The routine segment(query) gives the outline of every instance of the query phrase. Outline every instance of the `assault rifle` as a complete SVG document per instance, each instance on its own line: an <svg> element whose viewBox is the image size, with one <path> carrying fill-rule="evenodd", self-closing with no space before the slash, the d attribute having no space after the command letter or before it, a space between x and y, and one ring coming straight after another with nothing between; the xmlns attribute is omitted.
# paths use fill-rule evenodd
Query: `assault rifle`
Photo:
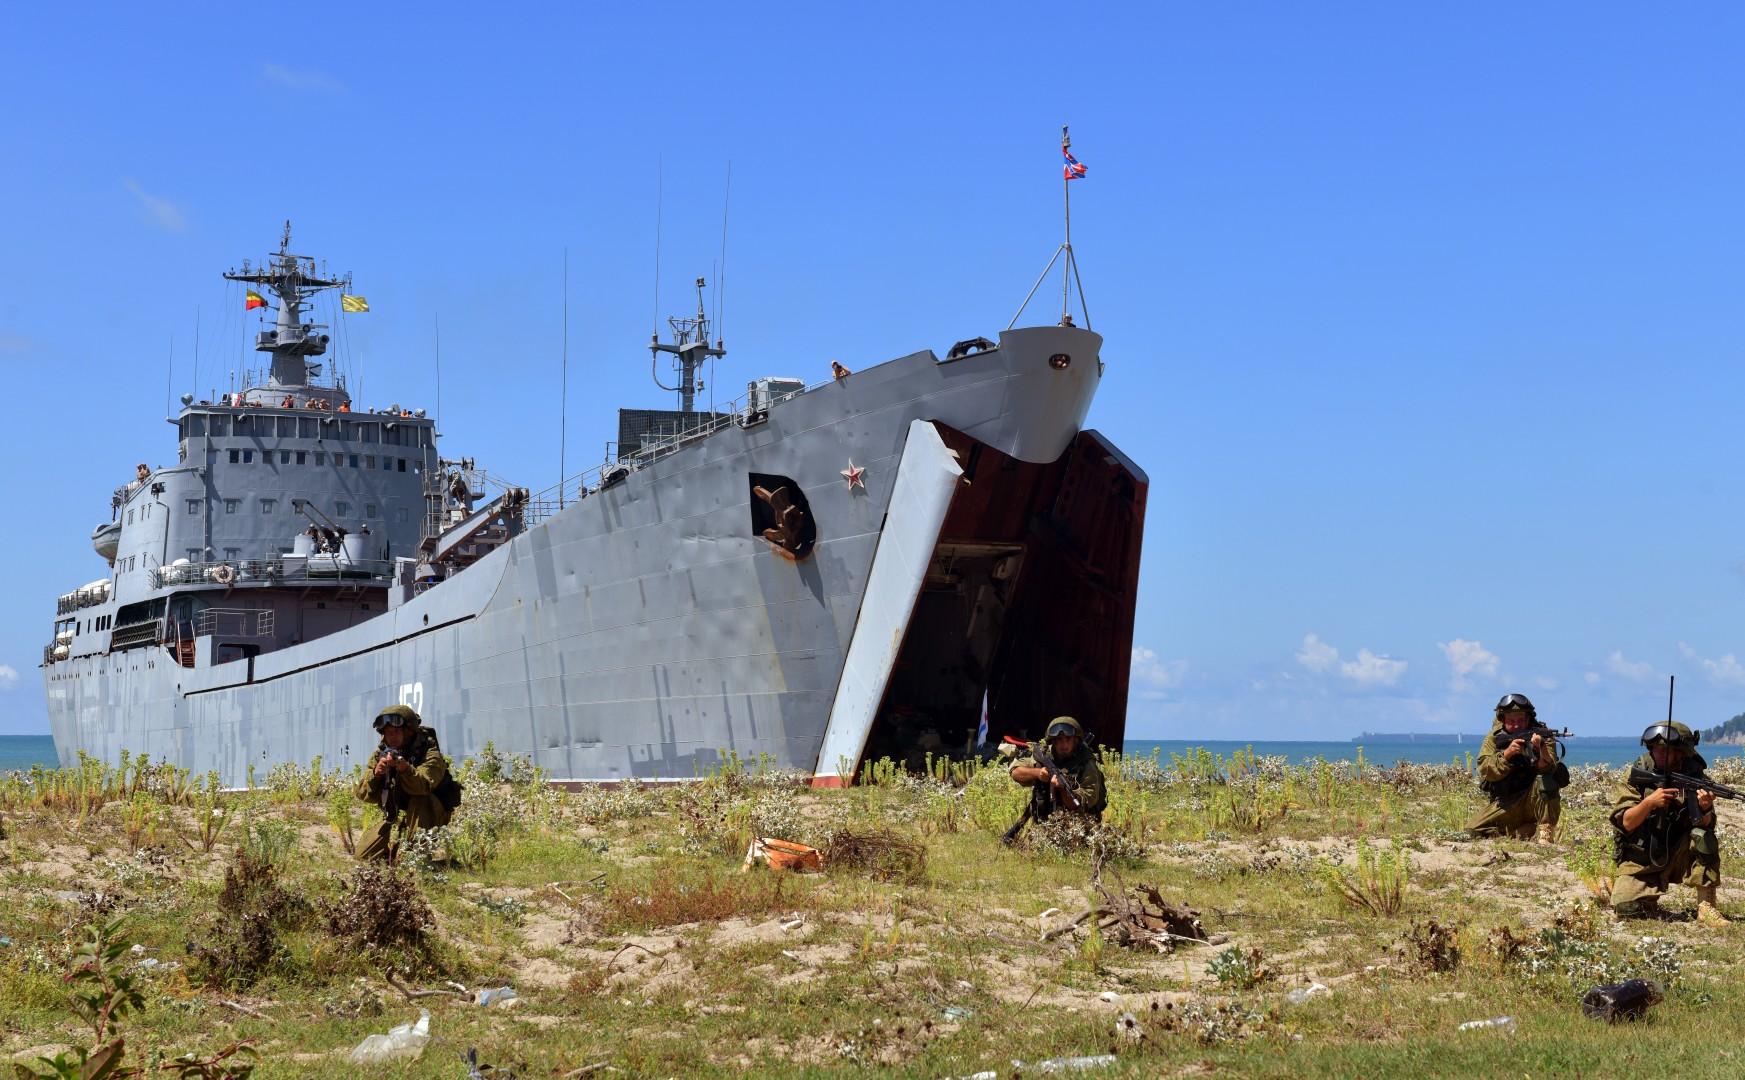
<svg viewBox="0 0 1745 1080"><path fill-rule="evenodd" d="M1634 787L1652 790L1660 788L1678 788L1681 792L1690 822L1693 826L1706 815L1699 808L1693 792L1707 791L1717 798L1745 802L1745 792L1707 779L1676 772L1646 769L1639 766L1632 766L1629 776L1629 783Z"/></svg>
<svg viewBox="0 0 1745 1080"><path fill-rule="evenodd" d="M1060 770L1048 752L1041 738L1028 745L1036 764L1048 771L1048 778L1045 784L1038 784L1032 791L1032 796L1019 820L1002 835L1002 842L1009 845L1036 814L1039 803L1046 806L1047 802L1057 799L1072 810L1082 810L1082 805L1070 780ZM1014 743L1021 746L1026 745L1008 737ZM1058 779L1059 787L1054 786Z"/></svg>
<svg viewBox="0 0 1745 1080"><path fill-rule="evenodd" d="M392 763L385 776L379 801L383 814L389 825L393 825L397 818L399 811L394 796L398 788L399 768ZM409 760L396 750L384 745L380 751L380 760L395 762Z"/></svg>
<svg viewBox="0 0 1745 1080"><path fill-rule="evenodd" d="M1496 745L1499 750L1505 749L1515 740L1530 740L1535 734L1546 740L1568 738L1574 734L1568 730L1558 731L1535 720L1530 722L1527 727L1518 732L1510 733L1506 729L1498 732L1496 736ZM1561 756L1561 746L1558 754Z"/></svg>

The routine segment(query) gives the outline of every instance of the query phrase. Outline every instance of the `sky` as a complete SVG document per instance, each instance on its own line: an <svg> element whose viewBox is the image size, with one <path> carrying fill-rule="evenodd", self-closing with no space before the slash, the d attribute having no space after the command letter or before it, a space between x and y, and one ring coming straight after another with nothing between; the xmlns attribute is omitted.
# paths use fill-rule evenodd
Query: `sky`
<svg viewBox="0 0 1745 1080"><path fill-rule="evenodd" d="M1061 240L1060 125L1090 172L1072 185L1073 245L1107 373L1088 420L1150 474L1127 735L1143 739L1345 739L1366 731L1477 731L1504 691L1529 693L1544 720L1591 734L1634 734L1666 712L1667 676L1678 675L1678 718L1707 727L1745 711L1745 502L1733 418L1741 400L1745 64L1745 11L1720 6L1291 4L458 5L238 8L0 3L0 368L15 403L0 440L15 481L0 596L0 735L47 732L40 661L59 595L107 573L87 539L136 461L174 462L167 399L224 390L254 326L220 272L273 250L288 217L296 249L350 272L371 313L346 317L344 366L364 403L438 407L444 447L535 491L602 460L618 407L666 407L644 353L656 317L691 311L702 275L729 351L712 378L723 401L760 374L823 378L834 359L853 369L1004 328ZM1025 318L1054 321L1044 299Z"/></svg>

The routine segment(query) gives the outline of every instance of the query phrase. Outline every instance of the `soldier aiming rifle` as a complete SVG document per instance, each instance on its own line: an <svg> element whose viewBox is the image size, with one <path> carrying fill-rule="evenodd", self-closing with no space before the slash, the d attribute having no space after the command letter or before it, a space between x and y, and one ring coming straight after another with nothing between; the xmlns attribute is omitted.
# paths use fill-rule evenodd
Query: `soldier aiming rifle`
<svg viewBox="0 0 1745 1080"><path fill-rule="evenodd" d="M1051 720L1044 738L1029 746L1034 765L1016 764L1009 773L1015 782L1032 788L1031 800L1020 819L1003 837L1004 842L1011 843L1029 820L1045 820L1056 810L1080 814L1099 820L1106 804L1104 780L1094 753L1084 738L1082 727L1069 715Z"/></svg>

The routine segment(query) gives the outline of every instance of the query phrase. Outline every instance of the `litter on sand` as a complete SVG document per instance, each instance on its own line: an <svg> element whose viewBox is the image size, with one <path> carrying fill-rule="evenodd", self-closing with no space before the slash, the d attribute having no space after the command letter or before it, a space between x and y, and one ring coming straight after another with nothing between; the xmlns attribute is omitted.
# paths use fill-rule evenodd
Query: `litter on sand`
<svg viewBox="0 0 1745 1080"><path fill-rule="evenodd" d="M420 1056L429 1040L429 1011L421 1008L419 1020L414 1024L398 1025L385 1034L372 1035L363 1040L347 1057L351 1064L377 1064L403 1059L415 1059Z"/></svg>
<svg viewBox="0 0 1745 1080"><path fill-rule="evenodd" d="M748 848L741 872L748 872L756 860L763 859L770 868L806 872L822 871L823 864L822 853L815 848L789 841L764 837L755 837Z"/></svg>

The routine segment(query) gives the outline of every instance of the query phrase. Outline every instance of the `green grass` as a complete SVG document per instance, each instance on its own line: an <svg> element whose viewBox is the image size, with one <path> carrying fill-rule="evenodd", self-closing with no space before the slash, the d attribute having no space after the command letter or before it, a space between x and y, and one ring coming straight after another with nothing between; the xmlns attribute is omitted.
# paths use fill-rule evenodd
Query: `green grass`
<svg viewBox="0 0 1745 1080"><path fill-rule="evenodd" d="M151 1049L210 1052L249 1037L262 1053L257 1077L338 1076L354 1044L431 1008L434 1040L418 1062L375 1071L413 1077L459 1077L464 1050L528 1077L604 1062L630 1076L839 1075L874 1066L893 1076L951 1077L1054 1056L1118 1053L1096 1076L1157 1076L1191 1069L1243 1076L1597 1076L1640 1067L1693 1076L1734 1075L1745 991L1735 989L1745 930L1711 931L1694 923L1618 924L1593 904L1589 885L1605 862L1609 777L1585 770L1566 794L1562 847L1451 841L1479 801L1465 768L1326 763L1295 770L1253 755L1108 760L1111 799L1103 886L1155 885L1166 900L1189 903L1226 943L1162 953L1125 949L1087 924L1047 944L1039 934L1097 900L1089 855L1033 829L1012 849L997 842L1025 801L999 770L941 769L924 781L881 766L848 791L803 790L764 762L738 762L678 788L553 795L522 764L497 756L466 778L474 826L450 831L457 861L431 863L414 879L437 923L425 955L364 948L336 939L318 916L286 922L264 967L245 985L203 985L185 947L210 935L225 868L239 844L280 868L282 882L316 908L345 894L352 870L330 821L333 795L350 781L330 771L276 769L262 791L221 797L149 764L0 781L8 832L0 855L0 1033L7 1053L79 1038L60 976L91 921L119 914L158 970L138 969L146 1007L122 1021L132 1062ZM926 875L900 886L836 867L816 876L738 872L752 830L822 846L840 829L885 831L926 848ZM1673 941L1682 964L1673 990L1646 1023L1611 1030L1582 1020L1577 1002L1586 972L1641 969L1644 933ZM409 1003L386 980L389 969L415 988L517 986L520 1007L500 1012L440 997ZM1577 935L1505 966L1489 945L1499 926L1537 943L1560 897ZM1426 972L1412 924L1451 926L1461 961L1451 972ZM217 797L234 819L208 854L196 828ZM1515 1015L1518 1033L1458 1032L1461 1021ZM1115 1017L1132 1009L1144 1039L1118 1037ZM1333 988L1294 1005L1285 996L1314 980ZM1398 903L1354 903L1339 883ZM1723 908L1738 916L1737 894L1723 885ZM273 1017L263 1021L226 1006L226 1000Z"/></svg>

